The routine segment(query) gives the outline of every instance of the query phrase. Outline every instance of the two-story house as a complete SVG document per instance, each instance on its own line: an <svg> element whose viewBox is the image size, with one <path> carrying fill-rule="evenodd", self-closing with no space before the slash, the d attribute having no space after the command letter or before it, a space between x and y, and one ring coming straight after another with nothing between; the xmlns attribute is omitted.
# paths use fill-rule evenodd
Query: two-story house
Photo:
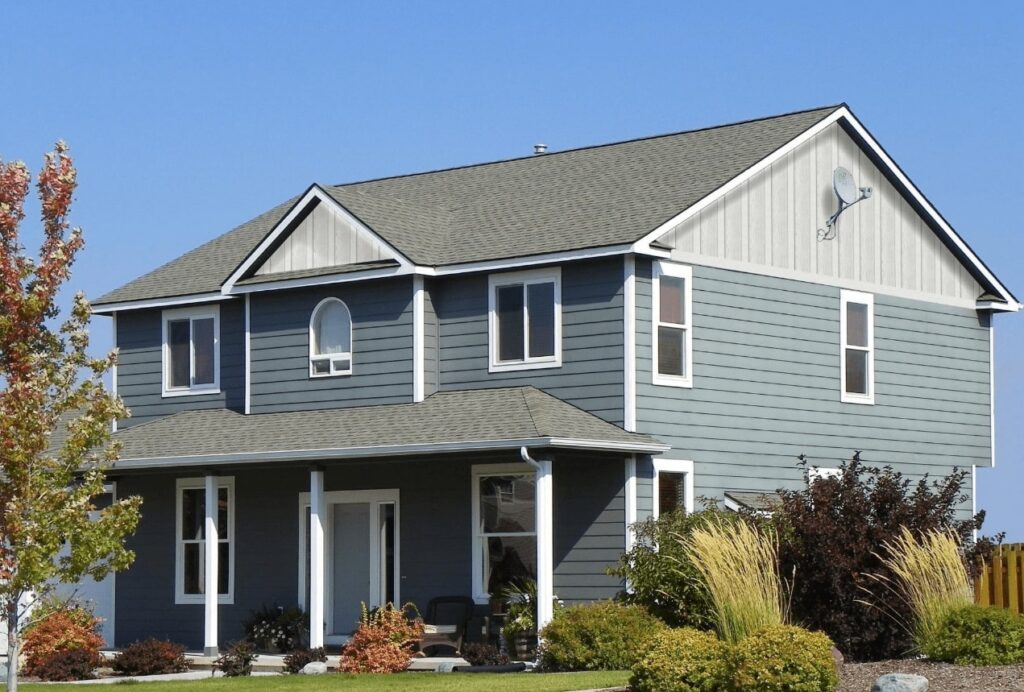
<svg viewBox="0 0 1024 692"><path fill-rule="evenodd" d="M735 507L756 494L800 485L799 453L828 468L860 449L868 463L889 463L912 478L993 464L992 316L1022 307L843 105L730 125L517 159L342 185L319 185L95 301L94 312L112 317L119 358L113 385L134 414L117 425L124 453L110 475L115 493L144 497L134 567L113 579L117 610L107 637L119 644L154 635L210 650L241 635L241 622L260 605L300 605L310 613L313 646L350 634L361 605L469 595L482 605L508 582L530 576L538 582L541 622L550 617L552 596L568 602L611 597L623 586L605 571L631 543L630 523L710 496ZM824 240L820 231L836 209L834 171L841 166L873 194L845 210Z"/></svg>

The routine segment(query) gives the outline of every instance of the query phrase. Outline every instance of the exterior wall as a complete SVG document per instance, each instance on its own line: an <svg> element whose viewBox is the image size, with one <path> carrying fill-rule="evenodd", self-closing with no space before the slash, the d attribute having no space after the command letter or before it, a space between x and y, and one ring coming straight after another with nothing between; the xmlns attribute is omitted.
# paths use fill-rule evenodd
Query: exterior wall
<svg viewBox="0 0 1024 692"><path fill-rule="evenodd" d="M162 398L162 313L160 309L118 312L116 345L119 349L117 373L117 391L131 411L132 418L119 422L119 427L126 427L187 410L225 408L240 411L244 409L244 304L240 299L220 302L220 393Z"/></svg>
<svg viewBox="0 0 1024 692"><path fill-rule="evenodd" d="M250 312L251 412L258 413L401 403L412 402L413 330L411 277L251 294ZM336 297L344 301L351 313L353 322L353 374L348 376L312 378L309 374L309 324L313 310L325 297Z"/></svg>
<svg viewBox="0 0 1024 692"><path fill-rule="evenodd" d="M988 318L975 311L875 294L875 405L840 403L839 288L700 266L693 266L693 389L652 385L651 367L651 263L645 259L637 262L637 347L638 429L674 446L664 457L694 460L696 496L720 497L725 489L768 491L781 487L797 487L803 481L795 457L806 453L817 466L832 467L861 449L865 461L892 465L913 479L991 463L991 422Z"/></svg>
<svg viewBox="0 0 1024 692"><path fill-rule="evenodd" d="M570 263L562 266L562 366L558 368L489 373L488 336L488 280L485 274L450 277L439 285L433 297L440 324L440 390L451 390L531 384L613 423L621 425L623 418L623 329L622 258Z"/></svg>
<svg viewBox="0 0 1024 692"><path fill-rule="evenodd" d="M972 303L984 291L904 198L837 123L827 129L695 216L669 231L660 241L674 246L673 257L679 261L708 264L723 263L742 270L783 272L805 280L832 283L837 278L858 284L862 290L899 289L922 299L941 298ZM838 165L851 171L858 186L873 187L873 196L843 213L835 240L819 243L815 233L837 209L831 174Z"/></svg>

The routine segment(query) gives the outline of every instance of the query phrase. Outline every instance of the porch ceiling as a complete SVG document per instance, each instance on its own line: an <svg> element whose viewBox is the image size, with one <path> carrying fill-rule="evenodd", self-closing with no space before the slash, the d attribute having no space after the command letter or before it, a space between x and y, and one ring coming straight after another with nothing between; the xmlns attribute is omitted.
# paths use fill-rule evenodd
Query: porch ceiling
<svg viewBox="0 0 1024 692"><path fill-rule="evenodd" d="M670 448L648 436L629 432L531 386L436 393L419 403L247 415L224 409L188 411L119 431L115 437L123 442L122 458L114 466L121 469L208 464L389 456L532 447L552 447L657 454Z"/></svg>

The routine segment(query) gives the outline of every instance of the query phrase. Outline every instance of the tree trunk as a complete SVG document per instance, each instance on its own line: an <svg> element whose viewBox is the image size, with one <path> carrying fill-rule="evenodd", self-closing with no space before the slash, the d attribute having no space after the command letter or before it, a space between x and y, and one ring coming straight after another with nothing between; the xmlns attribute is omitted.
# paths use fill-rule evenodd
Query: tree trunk
<svg viewBox="0 0 1024 692"><path fill-rule="evenodd" d="M19 632L19 614L20 598L13 598L8 604L7 621L7 633L8 641L7 654L8 658L7 679L7 692L17 692L18 686Z"/></svg>

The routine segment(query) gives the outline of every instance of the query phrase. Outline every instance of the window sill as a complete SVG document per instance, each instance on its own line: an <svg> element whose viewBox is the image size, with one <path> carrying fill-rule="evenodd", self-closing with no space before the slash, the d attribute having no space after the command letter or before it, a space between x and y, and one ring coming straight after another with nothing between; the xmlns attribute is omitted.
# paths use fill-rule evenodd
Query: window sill
<svg viewBox="0 0 1024 692"><path fill-rule="evenodd" d="M322 373L318 374L310 373L309 379L322 379L326 378L349 377L353 374L351 370L345 372L329 373Z"/></svg>
<svg viewBox="0 0 1024 692"><path fill-rule="evenodd" d="M175 605L204 605L206 601L204 595L190 595L176 594L175 601ZM234 605L233 594L223 595L218 597L218 604L223 605Z"/></svg>
<svg viewBox="0 0 1024 692"><path fill-rule="evenodd" d="M497 363L493 362L489 364L489 373L528 370L561 368L562 364L561 359L559 358L554 360L532 361Z"/></svg>
<svg viewBox="0 0 1024 692"><path fill-rule="evenodd" d="M652 384L660 386L668 386L680 388L692 388L693 386L692 377L680 377L654 374L652 378Z"/></svg>
<svg viewBox="0 0 1024 692"><path fill-rule="evenodd" d="M170 398L187 396L210 395L214 395L221 394L221 389L217 386L216 388L198 389L164 390L162 393L162 398Z"/></svg>
<svg viewBox="0 0 1024 692"><path fill-rule="evenodd" d="M874 395L868 396L863 396L841 393L841 403L848 403L864 405L875 405Z"/></svg>

